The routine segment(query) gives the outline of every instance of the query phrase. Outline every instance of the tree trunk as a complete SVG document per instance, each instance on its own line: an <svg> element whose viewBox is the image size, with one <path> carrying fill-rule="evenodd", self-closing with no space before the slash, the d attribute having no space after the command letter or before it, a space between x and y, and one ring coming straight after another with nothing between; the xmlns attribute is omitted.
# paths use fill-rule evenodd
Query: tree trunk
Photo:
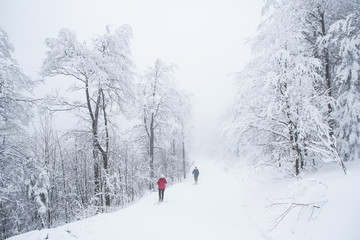
<svg viewBox="0 0 360 240"><path fill-rule="evenodd" d="M149 162L150 172L150 182L151 180L150 186L150 190L153 190L153 185L152 181L154 180L154 148L154 130L151 126L150 131L150 146L149 152L150 158Z"/></svg>
<svg viewBox="0 0 360 240"><path fill-rule="evenodd" d="M134 178L135 174L134 169L134 158L132 154L131 159L131 180L130 178L131 184L131 201L134 201L135 199L134 184Z"/></svg>
<svg viewBox="0 0 360 240"><path fill-rule="evenodd" d="M176 139L173 139L172 144L172 156L175 156L176 154L175 140Z"/></svg>
<svg viewBox="0 0 360 240"><path fill-rule="evenodd" d="M182 145L182 151L183 167L183 174L185 180L186 178L186 164L185 149L185 145L183 140Z"/></svg>
<svg viewBox="0 0 360 240"><path fill-rule="evenodd" d="M294 135L294 145L293 149L296 151L297 157L296 155L295 166L295 170L296 176L300 174L300 166L302 169L303 162L303 158L301 149L299 145L299 143L297 127L295 125L294 130L295 130Z"/></svg>
<svg viewBox="0 0 360 240"><path fill-rule="evenodd" d="M64 203L64 208L65 222L68 223L69 223L70 218L69 220L68 207L68 193L66 185L66 173L65 168L64 159L62 155L62 152L60 142L58 139L57 142L59 149L61 162L62 176L62 180L64 192L64 199L63 197Z"/></svg>
<svg viewBox="0 0 360 240"><path fill-rule="evenodd" d="M300 159L298 155L297 156L295 162L295 172L296 176L299 175L300 171L299 169L299 165Z"/></svg>
<svg viewBox="0 0 360 240"><path fill-rule="evenodd" d="M94 168L95 186L95 190L96 206L101 206L103 200L101 181L101 166L98 162L98 152L102 153L101 154L103 165L105 172L104 180L105 202L105 206L110 206L110 201L109 188L107 180L108 176L108 158L109 136L108 132L106 111L105 107L106 107L104 94L101 88L98 89L97 95L97 99L95 105L95 111L93 112L91 105L91 101L88 89L88 84L86 81L86 90L85 88L86 94L87 104L89 112L92 122L93 146ZM101 146L98 137L98 133L99 115L101 103L102 103L103 113L106 135L105 139L106 143L106 151Z"/></svg>
<svg viewBox="0 0 360 240"><path fill-rule="evenodd" d="M97 206L101 206L100 197L101 188L100 187L100 172L99 165L96 159L95 158L96 163L95 161L93 168L94 166L94 177L95 191L94 196L95 194L95 205Z"/></svg>
<svg viewBox="0 0 360 240"><path fill-rule="evenodd" d="M296 153L295 164L294 169L295 167L295 173L297 176L300 172L300 167L299 169L301 156L300 150L298 144L298 139L297 132L296 128L297 128L293 121L291 117L290 110L290 104L287 95L285 94L287 91L287 85L286 81L285 81L280 92L281 92L284 97L285 97L286 111L287 124L289 136L289 141L291 145L292 151L293 149Z"/></svg>
<svg viewBox="0 0 360 240"><path fill-rule="evenodd" d="M150 160L149 158L150 178L150 190L153 190L154 188L153 183L155 175L154 166L154 148L155 134L154 132L155 128L154 123L155 125L155 115L153 111L151 114L151 115L149 131L150 131L149 136L149 154ZM155 98L157 91L157 81L160 76L158 71L157 70L154 77L153 94L152 92L153 102L153 106L155 106ZM158 110L159 105L156 107Z"/></svg>
<svg viewBox="0 0 360 240"><path fill-rule="evenodd" d="M329 55L329 51L326 47L326 49L324 49L324 56L323 62L324 60L325 74L325 79L328 97L332 97L332 91L331 74L331 70L330 72L331 65ZM332 140L333 137L334 125L334 123L332 116L333 108L329 102L328 107L328 123L330 130L329 134ZM326 31L325 14L324 12L319 10L320 20L321 26L322 36L326 36Z"/></svg>
<svg viewBox="0 0 360 240"><path fill-rule="evenodd" d="M103 165L105 173L104 179L105 197L105 203L107 207L110 207L111 202L110 201L110 190L108 180L109 175L108 164L109 159L108 155L109 147L109 137L108 124L106 110L106 106L105 97L102 89L101 88L102 104L103 114L105 129L105 152L101 147L99 143L98 144L100 152L101 150L103 161Z"/></svg>
<svg viewBox="0 0 360 240"><path fill-rule="evenodd" d="M125 180L124 178L125 187L125 191L127 199L128 199L129 195L129 183L128 174L129 176L128 169L128 163L129 165L128 161L129 162L127 149L126 147L125 160L125 175L124 173L125 177L124 175Z"/></svg>
<svg viewBox="0 0 360 240"><path fill-rule="evenodd" d="M94 173L94 178L95 190L94 188L95 203L96 207L101 205L100 200L101 187L100 184L100 167L98 161L98 149L97 145L98 139L98 122L100 98L100 90L98 91L98 95L95 107L95 112L93 112L90 95L89 92L88 83L88 79L86 79L85 84L85 89L87 105L90 117L91 117L92 124L93 150L93 157L94 163L93 167Z"/></svg>

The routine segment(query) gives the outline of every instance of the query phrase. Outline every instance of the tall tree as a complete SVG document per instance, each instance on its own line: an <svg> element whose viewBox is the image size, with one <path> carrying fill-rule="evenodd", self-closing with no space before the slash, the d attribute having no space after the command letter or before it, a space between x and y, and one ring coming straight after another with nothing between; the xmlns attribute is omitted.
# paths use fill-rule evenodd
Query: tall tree
<svg viewBox="0 0 360 240"><path fill-rule="evenodd" d="M267 1L265 17L259 28L259 33L253 45L255 56L243 74L246 85L241 84L237 106L229 126L228 131L234 134L244 134L250 140L260 146L261 152L270 154L270 158L275 164L283 169L292 169L293 174L298 175L303 168L314 159L319 158L324 161L335 160L345 169L341 159L337 153L329 127L324 121L322 107L333 99L325 95L315 87L324 82L320 73L322 68L321 63L308 50L312 48L303 36L309 31L306 27L306 18L307 10L302 7L301 1L292 1ZM245 103L242 99L248 99ZM236 145L239 140L235 140Z"/></svg>
<svg viewBox="0 0 360 240"><path fill-rule="evenodd" d="M171 108L168 101L171 97L170 93L171 87L170 83L173 79L173 67L165 65L162 61L156 60L154 66L148 68L139 87L140 91L140 103L142 107L142 115L143 125L148 141L148 154L149 172L150 188L152 189L155 178L155 168L154 164L155 158L155 142L162 130L163 124L171 117L169 113Z"/></svg>
<svg viewBox="0 0 360 240"><path fill-rule="evenodd" d="M334 82L336 77L334 70L338 62L338 57L336 56L337 48L328 43L329 34L329 30L334 22L344 19L348 15L359 10L359 3L355 0L332 0L328 1L320 0L303 0L298 2L303 5L301 6L306 12L305 16L307 30L304 34L305 38L311 45L309 49L313 51L314 56L320 60L323 66L321 72L320 72L324 80L320 87L325 90L325 91L330 98L336 98L338 89ZM334 109L335 111L335 106L334 102L329 102L327 105L327 119L330 129L330 134L333 139L335 138L334 133L336 123Z"/></svg>
<svg viewBox="0 0 360 240"><path fill-rule="evenodd" d="M28 137L24 128L29 122L32 116L31 103L31 90L34 86L34 82L24 73L18 63L12 56L14 48L10 42L7 33L0 28L0 223L0 238L6 238L32 227L32 225L26 226L17 223L19 219L25 219L25 221L31 221L29 216L33 216L31 210L31 200L27 202L27 196L26 189L29 177L34 169L32 167L29 149L26 143Z"/></svg>
<svg viewBox="0 0 360 240"><path fill-rule="evenodd" d="M185 138L186 130L189 119L187 112L190 108L186 108L188 101L186 95L180 93L174 80L174 67L170 65L166 65L161 60L156 60L155 64L147 69L139 84L138 89L139 108L142 113L141 118L142 123L137 129L141 128L140 132L140 136L147 140L142 143L146 146L146 158L148 163L150 187L152 190L156 175L161 173L170 175L171 178L176 178L175 171L180 170L181 176L185 160ZM177 149L182 149L182 157L178 159Z"/></svg>
<svg viewBox="0 0 360 240"><path fill-rule="evenodd" d="M360 70L360 10L354 13L349 15L344 19L341 19L332 24L328 31L328 35L326 39L330 48L334 50L333 53L336 57L338 62L335 66L333 84L336 90L337 100L337 107L334 115L337 120L336 131L335 131L341 155L345 161L351 161L357 159L360 155L359 149L360 145L360 130L359 126L360 102L359 82Z"/></svg>
<svg viewBox="0 0 360 240"><path fill-rule="evenodd" d="M187 93L183 92L179 92L177 96L177 104L173 107L175 107L175 115L174 130L178 139L178 143L180 151L180 157L182 161L182 171L183 177L185 180L187 176L186 174L189 169L187 157L188 148L191 137L190 130L191 132L191 118L192 114L191 109L190 97Z"/></svg>
<svg viewBox="0 0 360 240"><path fill-rule="evenodd" d="M110 201L108 175L109 151L110 146L109 137L109 113L115 109L122 109L125 101L131 95L132 73L133 64L130 55L130 46L131 30L129 26L124 26L112 31L107 27L107 33L95 39L89 47L86 43L81 43L76 40L75 33L65 29L61 30L57 38L53 39L47 39L46 44L50 50L47 53L47 57L44 62L43 69L44 76L56 76L61 75L71 77L77 81L76 90L83 91L85 101L84 104L74 103L68 104L68 107L75 108L85 108L88 113L92 135L93 155L94 161L95 191L94 195L98 206L105 204L105 206L110 206ZM105 192L102 195L102 186ZM102 176L102 168L104 171L104 176Z"/></svg>

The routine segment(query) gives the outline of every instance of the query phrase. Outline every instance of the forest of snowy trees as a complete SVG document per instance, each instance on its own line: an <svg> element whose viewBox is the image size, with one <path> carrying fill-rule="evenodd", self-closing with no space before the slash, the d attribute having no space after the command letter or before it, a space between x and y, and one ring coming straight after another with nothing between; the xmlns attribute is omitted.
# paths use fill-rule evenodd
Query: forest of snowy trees
<svg viewBox="0 0 360 240"><path fill-rule="evenodd" d="M36 229L49 228L80 219L121 208L140 198L148 191L153 191L159 174L165 174L170 184L185 179L190 166L187 154L190 148L191 118L191 103L189 95L178 87L175 76L175 67L158 59L142 73L137 71L131 55L132 28L126 25L118 28L106 27L106 33L84 41L77 40L76 32L63 28L55 38L48 38L45 42L47 51L37 80L29 78L13 56L14 48L10 38L4 30L0 29L0 239ZM232 113L224 127L227 141L224 145L238 158L247 158L252 166L272 166L292 177L297 177L303 173L316 170L328 162L336 162L346 175L346 162L359 159L360 151L360 0L265 0L261 21L257 34L251 43L253 56L236 80L237 93ZM48 93L40 97L32 93L42 84L57 81L67 90Z"/></svg>
<svg viewBox="0 0 360 240"><path fill-rule="evenodd" d="M297 176L302 172L316 169L324 163L336 161L346 174L344 162L359 159L360 127L360 85L360 3L356 0L267 0L263 9L263 17L256 36L252 43L253 58L241 74L237 82L238 88L237 97L231 118L228 122L226 131L231 140L232 150L238 154L249 154L252 164L264 166L273 166L293 176Z"/></svg>
<svg viewBox="0 0 360 240"><path fill-rule="evenodd" d="M0 239L35 229L49 228L93 215L100 212L107 212L130 203L139 198L147 191L153 189L160 174L166 175L170 183L179 181L185 177L189 167L186 156L188 146L191 114L191 105L188 95L179 89L175 80L175 68L157 59L143 74L134 72L135 67L131 57L130 45L132 34L131 27L126 25L116 29L107 28L105 34L85 42L77 40L75 32L63 28L56 38L46 39L47 50L40 76L45 82L61 81L62 85L70 87L62 94L53 94L39 99L31 93L40 84L26 75L12 55L14 49L6 32L0 29L0 166ZM58 117L66 113L70 123L63 123L71 127L59 128Z"/></svg>

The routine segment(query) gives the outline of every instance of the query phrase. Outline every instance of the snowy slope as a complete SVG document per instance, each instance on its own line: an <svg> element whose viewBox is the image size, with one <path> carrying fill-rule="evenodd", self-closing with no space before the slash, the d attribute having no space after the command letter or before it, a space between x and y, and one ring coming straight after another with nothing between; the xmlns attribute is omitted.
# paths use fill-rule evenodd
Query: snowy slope
<svg viewBox="0 0 360 240"><path fill-rule="evenodd" d="M112 213L100 215L52 229L31 232L10 238L12 240L68 240L72 239L87 240L110 240L115 239L136 240L169 239L174 240L181 239L218 240L223 239L266 240L360 240L360 231L358 219L360 215L360 189L358 185L360 181L360 164L356 162L347 164L349 174L345 176L337 165L330 165L311 175L304 176L300 179L288 178L274 178L278 173L269 170L261 171L250 171L246 168L213 163L203 160L196 163L200 171L199 184L194 186L191 178L182 183L175 184L165 191L165 202L157 205L157 193L152 193L128 208ZM304 207L297 206L284 216L280 218L290 205L275 205L279 203L293 203L291 202L310 204Z"/></svg>
<svg viewBox="0 0 360 240"><path fill-rule="evenodd" d="M58 240L65 240L76 239L80 240L121 239L131 240L158 239L171 239L175 240L194 239L218 240L223 239L229 240L236 239L263 239L257 232L245 213L242 203L242 195L240 187L235 177L225 171L220 167L205 161L197 162L200 171L199 184L193 185L192 180L173 185L165 191L165 202L159 205L157 203L157 193L152 193L132 206L114 213L100 215L52 229L32 232L10 238L12 240L37 240L41 239Z"/></svg>
<svg viewBox="0 0 360 240"><path fill-rule="evenodd" d="M360 224L358 220L360 216L360 162L345 163L349 171L345 176L339 166L335 163L324 167L315 173L301 176L301 179L287 178L274 178L275 173L268 169L263 171L254 171L250 172L243 168L238 168L233 170L235 176L240 176L238 182L242 183L243 203L250 220L256 225L266 239L283 240L360 240ZM293 205L289 204L278 205L279 203L294 203L299 204L285 215L285 212ZM300 204L308 204L308 206L301 206Z"/></svg>

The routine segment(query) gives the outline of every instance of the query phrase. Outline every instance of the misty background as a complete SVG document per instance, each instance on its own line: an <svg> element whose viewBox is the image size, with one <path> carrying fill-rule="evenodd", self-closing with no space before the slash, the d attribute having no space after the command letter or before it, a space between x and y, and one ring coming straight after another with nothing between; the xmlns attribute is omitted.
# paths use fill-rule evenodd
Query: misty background
<svg viewBox="0 0 360 240"><path fill-rule="evenodd" d="M109 0L95 1L77 0L54 1L38 0L31 1L21 0L0 0L0 26L8 33L9 39L15 47L14 58L18 60L25 73L35 79L40 79L39 74L45 55L46 47L44 43L45 39L56 37L60 29L67 28L75 32L79 41L84 41L105 33L107 26L119 26L125 24L131 25L133 32L133 38L131 42L132 53L137 72L142 72L158 58L165 62L176 65L175 76L181 88L191 93L193 106L193 152L208 152L208 146L214 149L214 141L219 140L219 133L221 125L229 112L235 91L233 84L233 74L241 70L250 56L250 45L246 43L255 33L260 20L262 1L237 1L233 0L217 1L167 1L163 0L147 1L123 1ZM35 94L40 95L47 94L62 87L51 79L42 84L35 90ZM65 123L63 118L60 123Z"/></svg>

